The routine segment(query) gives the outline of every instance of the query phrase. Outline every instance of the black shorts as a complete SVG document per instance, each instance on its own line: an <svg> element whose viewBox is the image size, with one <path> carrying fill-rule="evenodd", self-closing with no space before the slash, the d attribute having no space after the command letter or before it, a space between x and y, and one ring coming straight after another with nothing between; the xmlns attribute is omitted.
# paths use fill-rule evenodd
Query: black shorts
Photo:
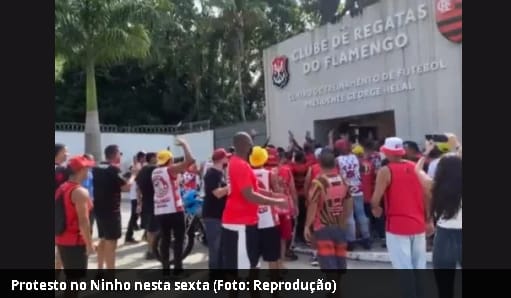
<svg viewBox="0 0 511 298"><path fill-rule="evenodd" d="M118 240L121 236L122 232L121 221L121 214L112 214L108 216L102 215L96 215L96 222L97 222L99 238L106 240Z"/></svg>
<svg viewBox="0 0 511 298"><path fill-rule="evenodd" d="M141 227L148 232L153 233L155 233L159 231L159 224L157 218L154 214L153 212L149 212L145 213L141 213Z"/></svg>
<svg viewBox="0 0 511 298"><path fill-rule="evenodd" d="M259 247L260 251L260 255L264 261L269 262L275 262L280 259L281 239L278 225L274 227L259 229L259 237L260 243Z"/></svg>
<svg viewBox="0 0 511 298"><path fill-rule="evenodd" d="M256 225L248 225L222 224L221 235L221 251L222 257L221 264L224 269L231 270L256 268L258 263L260 254L259 251L259 232Z"/></svg>
<svg viewBox="0 0 511 298"><path fill-rule="evenodd" d="M88 257L86 254L86 246L67 246L57 245L58 250L63 266L65 274L67 279L73 280L80 279L86 276L86 271L88 264Z"/></svg>

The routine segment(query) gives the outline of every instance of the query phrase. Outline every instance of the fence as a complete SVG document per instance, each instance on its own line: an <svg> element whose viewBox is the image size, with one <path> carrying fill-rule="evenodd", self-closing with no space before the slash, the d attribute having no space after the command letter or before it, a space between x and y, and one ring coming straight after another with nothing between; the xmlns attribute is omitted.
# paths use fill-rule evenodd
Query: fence
<svg viewBox="0 0 511 298"><path fill-rule="evenodd" d="M121 126L105 124L100 124L100 129L102 133L126 133L149 134L184 134L194 132L198 132L210 130L210 120L205 120L203 121L185 123L180 123L176 125L149 125L127 126ZM85 123L55 123L55 131L70 132L83 132L85 129Z"/></svg>

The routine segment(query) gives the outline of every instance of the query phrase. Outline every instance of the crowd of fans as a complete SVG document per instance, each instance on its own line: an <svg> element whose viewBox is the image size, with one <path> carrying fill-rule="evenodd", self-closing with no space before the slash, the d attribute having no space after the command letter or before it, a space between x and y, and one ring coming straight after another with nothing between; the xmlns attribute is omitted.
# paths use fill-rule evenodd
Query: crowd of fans
<svg viewBox="0 0 511 298"><path fill-rule="evenodd" d="M116 145L107 146L104 151L105 161L95 164L90 155L72 157L66 161L67 151L65 145L55 144L56 211L59 205L62 211L56 213L56 268L87 268L87 255L98 252L98 269L115 269L117 243L121 236L121 192L129 192L132 212L125 238L125 243L136 243L132 233L140 228L145 230L144 238L148 243L147 259L154 258L152 248L156 233L161 233L162 268L170 274L169 250L172 241L174 254L173 275L183 275L182 253L185 223L181 190L201 190L204 200L202 217L206 228L210 269L247 269L261 267L261 260L268 263L269 269L285 269L285 263L299 258L294 252L303 247L314 251L312 265L325 269L347 269L347 252L358 249L370 250L376 241L387 247L393 267L399 269L426 269L427 237L435 235L433 243L433 268L454 269L461 264L461 231L462 227L461 192L461 145L453 134L427 136L423 150L414 142L391 136L379 144L373 140L358 141L347 135L336 137L332 130L328 136L328 144L317 144L307 133L305 142L301 147L291 132L287 149L269 144L254 146L251 134L241 132L234 135L232 148L216 148L209 160L199 165L194 158L186 141L178 138L176 144L183 149L183 158L177 158L168 150L152 153L138 152L129 173L122 174L119 167L122 154ZM453 276L439 278L445 291L452 291ZM98 229L99 243L93 244L91 234L94 221Z"/></svg>

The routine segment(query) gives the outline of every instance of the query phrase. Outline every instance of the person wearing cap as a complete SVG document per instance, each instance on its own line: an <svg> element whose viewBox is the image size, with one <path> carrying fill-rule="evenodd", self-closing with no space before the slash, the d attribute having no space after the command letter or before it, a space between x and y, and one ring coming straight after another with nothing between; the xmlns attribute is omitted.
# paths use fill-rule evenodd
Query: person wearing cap
<svg viewBox="0 0 511 298"><path fill-rule="evenodd" d="M203 220L205 225L209 254L209 269L221 269L220 239L221 231L221 220L226 201L229 188L225 180L225 169L228 164L228 157L231 155L223 148L218 148L213 153L211 159L213 164L206 172L204 176L204 188L205 194L204 199L204 203L202 211Z"/></svg>
<svg viewBox="0 0 511 298"><path fill-rule="evenodd" d="M346 139L340 139L335 142L334 146L339 155L336 160L342 176L350 187L350 193L353 200L353 214L349 219L347 235L348 246L348 250L353 250L356 239L356 230L358 226L362 238L359 242L363 247L364 249L369 250L371 247L371 241L369 223L369 219L365 213L364 204L364 198L362 188L362 183L359 159L351 151L351 143ZM355 224L356 221L358 225Z"/></svg>
<svg viewBox="0 0 511 298"><path fill-rule="evenodd" d="M428 165L427 173L430 178L434 178L438 164L440 160L443 156L451 151L450 143L448 142L434 142L435 147L431 150L427 156L429 157L430 161Z"/></svg>
<svg viewBox="0 0 511 298"><path fill-rule="evenodd" d="M122 153L117 145L109 145L104 149L105 160L93 168L94 206L94 213L97 225L100 240L97 248L98 258L98 269L115 269L117 243L122 235L121 206L121 193L130 191L131 186L134 182L136 172L136 168L132 169L132 175L128 180L123 176L118 165L121 163ZM99 272L100 276L103 273Z"/></svg>
<svg viewBox="0 0 511 298"><path fill-rule="evenodd" d="M248 161L253 145L253 141L251 136L244 132L237 132L233 138L233 144L235 148L235 152L229 161L228 170L230 189L222 217L221 245L222 259L222 265L223 269L249 269L256 268L260 255L259 242L258 217L259 205L287 207L287 201L281 198L274 198L260 193L256 177Z"/></svg>
<svg viewBox="0 0 511 298"><path fill-rule="evenodd" d="M280 228L279 215L276 207L264 205L259 205L258 214L258 225L260 241L260 253L263 260L269 264L269 269L279 269L280 263L279 263L281 252ZM273 192L280 192L280 187L278 184L278 174L275 169L269 170L264 167L269 158L268 151L260 146L255 146L252 151L249 157L249 161L258 182L259 192L274 197Z"/></svg>
<svg viewBox="0 0 511 298"><path fill-rule="evenodd" d="M170 262L169 257L171 238L172 233L174 237L173 245L174 261L174 275L178 276L183 274L182 252L185 234L185 220L183 203L180 192L178 181L178 176L187 170L189 166L195 163L188 144L182 138L176 138L176 145L183 148L184 154L184 161L177 163L173 163L173 156L172 152L168 150L164 150L157 153L157 168L152 171L152 180L154 187L154 213L160 225L161 240L160 245L160 251L163 269L165 274L170 273Z"/></svg>
<svg viewBox="0 0 511 298"><path fill-rule="evenodd" d="M87 189L81 186L82 182L87 179L89 169L94 166L94 161L90 160L83 156L77 156L69 159L67 168L70 174L69 179L58 187L55 196L56 199L61 199L63 203L65 216L65 228L63 232L56 236L55 240L62 262L64 270L87 269L89 255L93 254L95 250L93 246L89 216L92 206ZM67 271L66 276L68 273L75 274L79 272L75 271Z"/></svg>
<svg viewBox="0 0 511 298"><path fill-rule="evenodd" d="M415 172L415 164L404 159L405 152L402 139L394 136L386 139L380 150L385 156L388 161L387 165L382 167L377 175L375 188L371 202L373 214L377 217L381 217L382 211L380 204L381 198L385 195L384 203L386 215L386 243L392 264L395 269L426 269L426 220L428 216L426 197L421 184ZM413 292L407 293L406 297L416 296L418 289L412 288Z"/></svg>

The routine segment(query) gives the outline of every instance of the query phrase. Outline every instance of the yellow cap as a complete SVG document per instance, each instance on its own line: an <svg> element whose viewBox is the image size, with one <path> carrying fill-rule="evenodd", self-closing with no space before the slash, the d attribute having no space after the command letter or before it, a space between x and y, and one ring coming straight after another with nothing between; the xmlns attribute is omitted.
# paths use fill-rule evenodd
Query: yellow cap
<svg viewBox="0 0 511 298"><path fill-rule="evenodd" d="M439 143L435 143L435 144L439 150L443 153L448 153L450 150L450 146L448 142L437 142Z"/></svg>
<svg viewBox="0 0 511 298"><path fill-rule="evenodd" d="M358 155L362 155L364 154L364 150L362 146L358 144L354 146L353 145L352 152L353 154Z"/></svg>
<svg viewBox="0 0 511 298"><path fill-rule="evenodd" d="M267 150L259 146L252 147L252 151L249 157L249 161L252 167L261 167L267 162L268 158L268 154Z"/></svg>
<svg viewBox="0 0 511 298"><path fill-rule="evenodd" d="M173 153L167 150L162 150L157 153L157 165L160 166L165 164L170 160L173 158Z"/></svg>

